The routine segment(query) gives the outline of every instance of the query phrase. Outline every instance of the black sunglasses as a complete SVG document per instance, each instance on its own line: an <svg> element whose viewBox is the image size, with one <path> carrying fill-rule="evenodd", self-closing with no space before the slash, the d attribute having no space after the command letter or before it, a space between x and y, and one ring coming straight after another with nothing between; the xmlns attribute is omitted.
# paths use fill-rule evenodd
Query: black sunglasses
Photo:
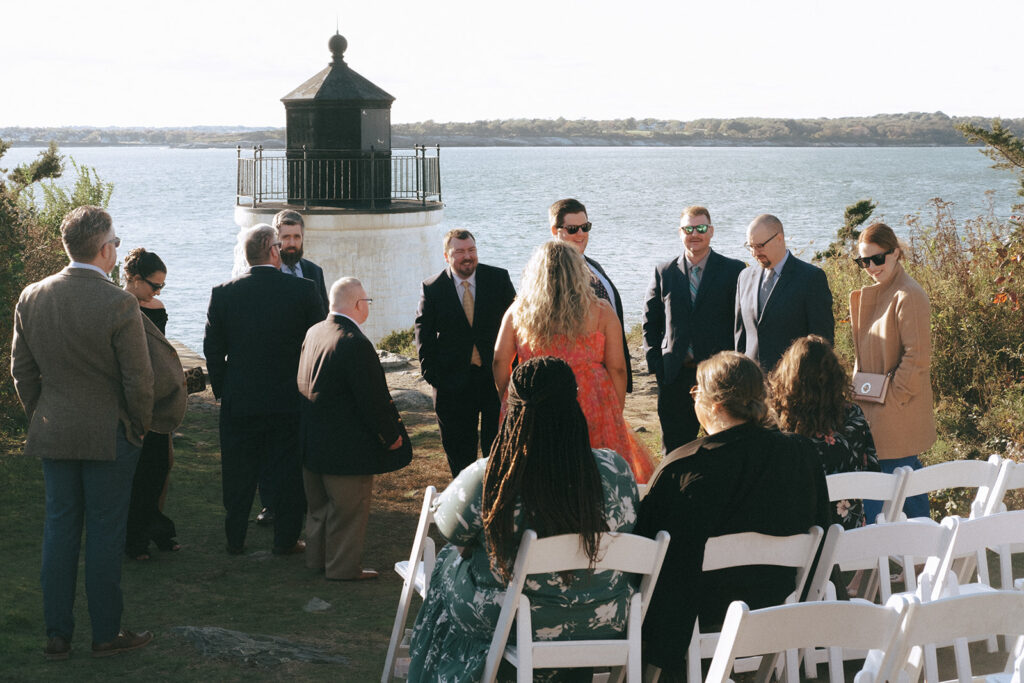
<svg viewBox="0 0 1024 683"><path fill-rule="evenodd" d="M146 278L141 279L152 288L155 292L159 292L161 290L165 287L166 283L155 283L151 281Z"/></svg>
<svg viewBox="0 0 1024 683"><path fill-rule="evenodd" d="M865 269L871 264L878 266L884 265L887 256L894 253L895 248L885 252L866 257L856 257L852 259L860 268Z"/></svg>
<svg viewBox="0 0 1024 683"><path fill-rule="evenodd" d="M695 231L701 234L706 234L711 227L709 224L700 224L695 226L680 226L680 229L687 234L691 234Z"/></svg>
<svg viewBox="0 0 1024 683"><path fill-rule="evenodd" d="M574 235L581 230L585 233L588 233L592 227L592 223L588 221L583 224L578 226L566 225L558 226L558 229L564 230L570 235Z"/></svg>

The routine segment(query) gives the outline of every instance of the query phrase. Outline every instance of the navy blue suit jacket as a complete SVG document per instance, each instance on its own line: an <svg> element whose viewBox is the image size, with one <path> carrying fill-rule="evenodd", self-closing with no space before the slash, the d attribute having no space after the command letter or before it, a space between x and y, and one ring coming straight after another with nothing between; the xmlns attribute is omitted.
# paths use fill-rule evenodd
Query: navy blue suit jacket
<svg viewBox="0 0 1024 683"><path fill-rule="evenodd" d="M472 348L476 346L481 358L483 369L490 374L493 359L494 347L502 318L515 297L515 290L507 270L479 263L476 270L476 293L474 309L474 325L470 326L449 268L422 283L421 296L414 326L416 344L423 378L436 389L459 391L469 385Z"/></svg>
<svg viewBox="0 0 1024 683"><path fill-rule="evenodd" d="M308 259L303 258L298 262L304 278L313 281L323 305L323 315L326 315L329 310L329 300L324 275L322 268Z"/></svg>
<svg viewBox="0 0 1024 683"><path fill-rule="evenodd" d="M623 331L622 340L627 376L627 384L626 391L631 392L633 387L632 376L631 362L624 324L624 315L622 303L619 292L612 281L603 268L597 261L591 258L584 256L586 262L602 275L607 281L611 287L612 302L620 322Z"/></svg>
<svg viewBox="0 0 1024 683"><path fill-rule="evenodd" d="M677 377L685 359L688 347L693 344L694 362L699 362L720 351L734 349L734 309L738 274L745 268L744 262L723 256L712 250L708 257L699 285L695 302L691 302L688 276L684 270L685 254L656 266L645 303L643 323L644 347L649 371L655 375L659 385L672 384Z"/></svg>
<svg viewBox="0 0 1024 683"><path fill-rule="evenodd" d="M307 329L323 319L320 300L312 281L287 275L275 268L259 266L226 283L214 287L211 294L203 345L212 388L215 396L222 399L221 411L234 417L300 412L300 405L296 377L300 351Z"/></svg>
<svg viewBox="0 0 1024 683"><path fill-rule="evenodd" d="M747 268L739 274L735 304L735 349L758 362L765 371L771 371L794 339L815 333L833 343L834 335L833 299L825 273L820 268L799 259L790 253L760 317L757 314L757 300L763 269L759 264Z"/></svg>

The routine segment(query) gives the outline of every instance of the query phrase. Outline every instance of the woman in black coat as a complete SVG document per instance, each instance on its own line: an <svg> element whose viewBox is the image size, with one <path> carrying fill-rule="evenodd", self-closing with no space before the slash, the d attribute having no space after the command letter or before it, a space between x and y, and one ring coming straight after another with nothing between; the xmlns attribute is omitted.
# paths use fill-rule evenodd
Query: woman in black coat
<svg viewBox="0 0 1024 683"><path fill-rule="evenodd" d="M702 631L715 630L732 600L744 600L753 609L778 604L794 589L794 569L778 567L741 567L702 573L704 546L709 537L750 531L779 536L804 533L813 525L827 526L829 519L828 495L825 479L813 445L806 438L763 426L767 413L764 377L757 364L742 354L726 350L700 363L697 370L697 385L692 389L697 417L708 436L678 448L663 459L640 506L636 533L652 537L665 528L673 537L643 626L645 660L665 670L667 679L685 676L685 657L696 617L700 616Z"/></svg>

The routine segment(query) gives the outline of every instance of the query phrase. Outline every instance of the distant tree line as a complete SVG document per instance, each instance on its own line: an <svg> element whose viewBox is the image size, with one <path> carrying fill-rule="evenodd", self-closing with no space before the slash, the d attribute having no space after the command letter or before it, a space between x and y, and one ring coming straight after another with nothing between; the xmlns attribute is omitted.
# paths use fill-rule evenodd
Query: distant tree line
<svg viewBox="0 0 1024 683"><path fill-rule="evenodd" d="M709 145L818 146L956 146L979 143L966 140L957 127L991 128L998 119L983 117L953 117L939 112L927 113L882 114L866 117L800 119L764 118L697 119L689 121L633 118L606 120L577 119L506 119L440 123L432 120L392 125L394 147L437 143L447 146L489 145L661 145L674 146ZM89 145L164 145L184 147L284 147L284 128L259 129L255 128L201 126L188 128L112 127L101 128L81 127L49 128L16 127L0 128L0 137L16 145L46 145L52 140L64 146ZM1024 118L1001 119L1001 125L1013 135L1024 136Z"/></svg>

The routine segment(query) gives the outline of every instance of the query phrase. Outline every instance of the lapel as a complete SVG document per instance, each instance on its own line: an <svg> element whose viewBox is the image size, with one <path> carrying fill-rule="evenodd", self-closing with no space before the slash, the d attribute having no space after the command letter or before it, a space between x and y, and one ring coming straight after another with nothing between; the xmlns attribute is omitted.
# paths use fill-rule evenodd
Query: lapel
<svg viewBox="0 0 1024 683"><path fill-rule="evenodd" d="M681 308L688 312L692 312L695 307L695 301L691 301L689 286L689 278L686 269L686 258L685 253L680 255L674 263L674 267L677 271L677 275L672 286L673 300L681 302L680 304ZM698 297L699 299L700 290L703 286L703 278L701 284L698 289Z"/></svg>
<svg viewBox="0 0 1024 683"><path fill-rule="evenodd" d="M466 329L471 329L468 318L466 317L465 310L462 304L463 291L458 285L455 277L449 266L444 272L447 283L445 289L450 293L446 294L451 301L451 294L454 293L454 305L460 320L465 323ZM477 292L480 293L480 286L479 267L477 270ZM474 314L478 308L476 298L474 298Z"/></svg>
<svg viewBox="0 0 1024 683"><path fill-rule="evenodd" d="M758 323L762 320L769 309L775 307L776 303L782 299L785 291L793 281L793 272L796 268L795 261L796 257L790 252L787 257L786 262L767 300L759 318ZM763 273L757 278L757 284L755 288L755 305L756 307L757 294L761 285Z"/></svg>

